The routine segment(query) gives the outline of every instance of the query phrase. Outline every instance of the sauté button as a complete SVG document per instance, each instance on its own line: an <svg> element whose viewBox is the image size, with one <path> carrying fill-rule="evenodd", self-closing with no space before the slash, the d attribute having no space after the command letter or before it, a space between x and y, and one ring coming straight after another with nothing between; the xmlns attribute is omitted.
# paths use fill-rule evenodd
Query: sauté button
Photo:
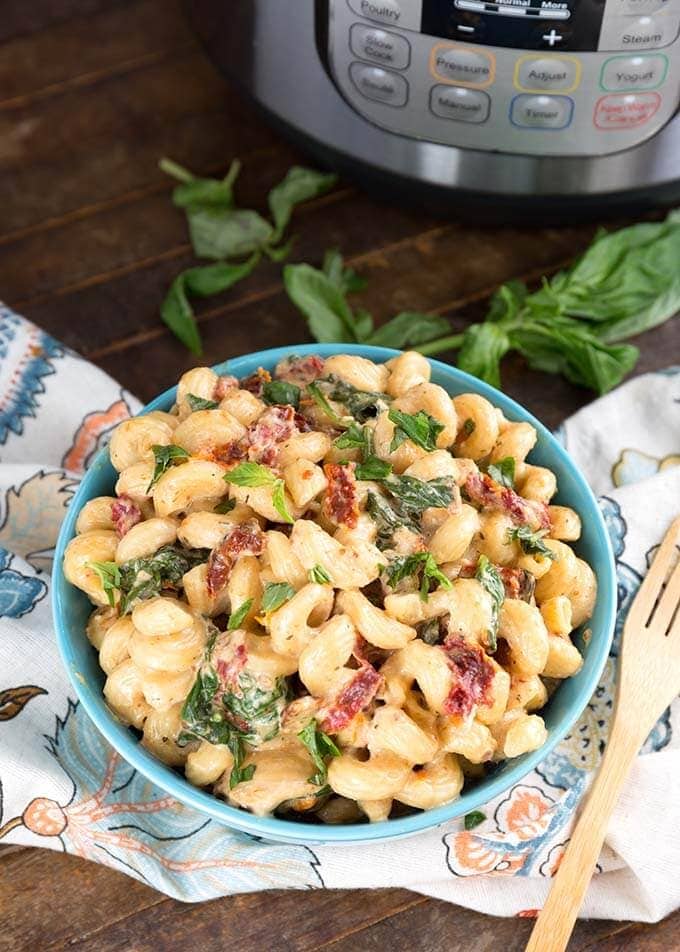
<svg viewBox="0 0 680 952"><path fill-rule="evenodd" d="M465 47L456 47L443 44L439 44L432 49L430 60L431 71L435 77L444 79L460 85L481 88L488 86L493 82L495 69L495 60L491 55Z"/></svg>
<svg viewBox="0 0 680 952"><path fill-rule="evenodd" d="M404 106L408 99L408 84L403 76L381 68L367 65L362 63L355 62L350 65L350 76L359 92L367 98L393 106Z"/></svg>
<svg viewBox="0 0 680 952"><path fill-rule="evenodd" d="M477 124L483 123L488 117L490 109L490 97L484 92L468 88L445 85L437 85L432 88L430 95L430 108L434 115L442 118Z"/></svg>
<svg viewBox="0 0 680 952"><path fill-rule="evenodd" d="M562 129L567 127L571 121L573 110L573 100L565 96L529 95L519 95L514 98L511 104L510 117L513 124L517 126L540 129Z"/></svg>
<svg viewBox="0 0 680 952"><path fill-rule="evenodd" d="M661 104L661 96L655 92L617 94L601 97L596 104L593 118L594 124L598 129L610 131L619 130L627 130L642 125L654 116Z"/></svg>
<svg viewBox="0 0 680 952"><path fill-rule="evenodd" d="M606 61L602 68L600 80L601 87L606 90L617 91L628 91L653 89L661 85L665 78L668 68L668 59L663 55L643 55L639 56L623 56L613 57Z"/></svg>
<svg viewBox="0 0 680 952"><path fill-rule="evenodd" d="M544 90L551 90L569 92L575 89L580 81L581 66L579 61L572 57L535 57L527 56L520 59L516 65L514 82L517 88L526 92L540 92Z"/></svg>
<svg viewBox="0 0 680 952"><path fill-rule="evenodd" d="M403 69L409 65L410 57L410 45L404 37L378 28L369 27L362 24L355 24L351 27L350 36L350 46L353 53L360 58L392 68Z"/></svg>

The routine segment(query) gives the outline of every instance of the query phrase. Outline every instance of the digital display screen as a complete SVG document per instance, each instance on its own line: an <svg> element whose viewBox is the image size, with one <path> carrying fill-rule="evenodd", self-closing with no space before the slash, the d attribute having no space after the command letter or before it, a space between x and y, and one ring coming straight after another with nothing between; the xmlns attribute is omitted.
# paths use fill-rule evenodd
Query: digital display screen
<svg viewBox="0 0 680 952"><path fill-rule="evenodd" d="M605 0L423 0L422 32L437 37L496 46L529 49L580 50L596 50L599 36Z"/></svg>

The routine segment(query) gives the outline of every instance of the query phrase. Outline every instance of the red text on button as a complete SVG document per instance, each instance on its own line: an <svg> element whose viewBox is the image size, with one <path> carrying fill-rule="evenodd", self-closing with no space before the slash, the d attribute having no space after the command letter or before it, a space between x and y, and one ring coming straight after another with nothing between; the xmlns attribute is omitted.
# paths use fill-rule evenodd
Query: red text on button
<svg viewBox="0 0 680 952"><path fill-rule="evenodd" d="M628 129L636 127L643 124L653 117L660 107L661 101L660 95L654 92L630 94L617 94L601 97L596 104L594 114L594 123L597 128L605 130Z"/></svg>

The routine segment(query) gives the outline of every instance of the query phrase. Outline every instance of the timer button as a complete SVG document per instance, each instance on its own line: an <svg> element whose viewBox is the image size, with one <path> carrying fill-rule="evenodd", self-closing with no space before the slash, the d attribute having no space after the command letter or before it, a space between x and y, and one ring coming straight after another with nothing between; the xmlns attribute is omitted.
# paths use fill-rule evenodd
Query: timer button
<svg viewBox="0 0 680 952"><path fill-rule="evenodd" d="M571 92L579 85L581 72L581 64L575 57L526 56L519 59L515 68L514 81L515 87L524 92L541 92L545 90Z"/></svg>
<svg viewBox="0 0 680 952"><path fill-rule="evenodd" d="M404 106L408 99L408 84L403 76L381 68L361 63L355 62L350 65L350 76L358 91L366 98L392 106L399 107Z"/></svg>
<svg viewBox="0 0 680 952"><path fill-rule="evenodd" d="M668 68L668 60L663 54L657 55L619 56L608 59L603 65L600 78L600 85L604 90L617 91L629 91L653 89L661 85L665 78Z"/></svg>
<svg viewBox="0 0 680 952"><path fill-rule="evenodd" d="M571 123L574 105L573 100L567 96L527 95L518 95L512 101L510 111L510 117L512 124L519 127L551 130L564 129Z"/></svg>
<svg viewBox="0 0 680 952"><path fill-rule="evenodd" d="M430 95L430 108L433 114L441 118L477 124L485 122L489 115L490 109L490 97L483 91L446 85L437 85L432 88Z"/></svg>
<svg viewBox="0 0 680 952"><path fill-rule="evenodd" d="M490 54L466 47L452 46L448 44L437 44L432 50L430 57L430 70L435 79L442 79L463 86L478 88L485 88L493 83L495 72L495 58Z"/></svg>
<svg viewBox="0 0 680 952"><path fill-rule="evenodd" d="M410 45L404 37L378 28L369 27L362 24L355 24L351 27L350 36L350 45L352 52L358 57L382 65L397 69L405 69L410 63Z"/></svg>

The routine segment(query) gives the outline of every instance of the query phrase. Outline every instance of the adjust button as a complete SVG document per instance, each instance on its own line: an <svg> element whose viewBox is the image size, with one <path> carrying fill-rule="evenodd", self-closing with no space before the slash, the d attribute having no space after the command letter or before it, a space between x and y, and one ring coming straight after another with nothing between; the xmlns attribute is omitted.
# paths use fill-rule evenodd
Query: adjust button
<svg viewBox="0 0 680 952"><path fill-rule="evenodd" d="M627 130L642 125L654 116L661 104L661 96L655 92L645 92L633 94L615 94L602 97L596 102L593 120L595 125L598 129L610 131L619 130Z"/></svg>
<svg viewBox="0 0 680 952"><path fill-rule="evenodd" d="M403 76L381 68L355 62L350 65L350 76L354 84L361 94L369 99L397 107L404 106L408 99L408 84Z"/></svg>
<svg viewBox="0 0 680 952"><path fill-rule="evenodd" d="M477 124L483 123L488 117L490 109L490 97L484 92L472 89L445 85L437 85L432 88L430 95L430 108L433 114L442 118Z"/></svg>
<svg viewBox="0 0 680 952"><path fill-rule="evenodd" d="M453 46L446 44L437 44L433 49L430 56L430 70L435 78L443 79L459 85L480 88L491 85L494 79L495 69L495 60L493 56L468 47Z"/></svg>
<svg viewBox="0 0 680 952"><path fill-rule="evenodd" d="M354 24L351 29L350 36L350 44L352 52L358 57L396 69L405 69L410 63L410 45L404 37L378 28L369 27L361 24Z"/></svg>
<svg viewBox="0 0 680 952"><path fill-rule="evenodd" d="M540 92L546 90L552 90L566 92L572 92L580 83L581 65L579 61L572 57L556 57L548 56L542 57L526 56L517 61L514 80L516 88L526 92Z"/></svg>
<svg viewBox="0 0 680 952"><path fill-rule="evenodd" d="M648 55L635 56L619 56L608 59L603 65L600 78L600 84L603 89L614 91L628 91L653 89L663 84L668 68L668 59L663 55Z"/></svg>
<svg viewBox="0 0 680 952"><path fill-rule="evenodd" d="M518 95L511 101L510 118L513 124L520 127L553 130L566 128L570 124L573 112L574 104L572 99L566 96L528 95Z"/></svg>

